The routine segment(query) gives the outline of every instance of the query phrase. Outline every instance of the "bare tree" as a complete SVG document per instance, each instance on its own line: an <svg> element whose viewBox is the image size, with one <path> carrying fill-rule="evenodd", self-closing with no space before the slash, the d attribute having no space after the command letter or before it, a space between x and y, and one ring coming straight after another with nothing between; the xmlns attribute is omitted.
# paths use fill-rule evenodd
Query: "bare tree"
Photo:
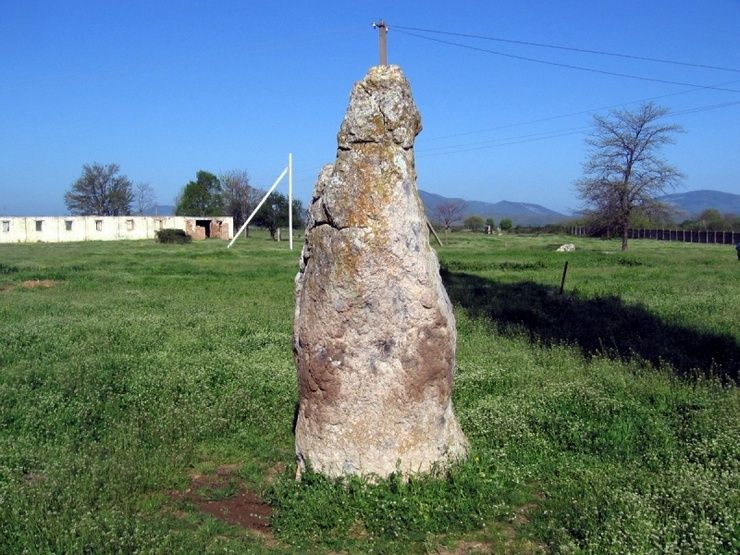
<svg viewBox="0 0 740 555"><path fill-rule="evenodd" d="M90 165L83 165L83 171L81 176L64 195L65 203L70 213L78 215L94 215L109 216L128 215L133 200L132 183L125 175L119 175L119 167L116 163L103 165L94 163Z"/></svg>
<svg viewBox="0 0 740 555"><path fill-rule="evenodd" d="M660 208L655 196L676 185L682 174L657 154L662 145L673 143L672 135L683 130L677 125L662 124L658 121L668 113L667 109L648 102L634 112L626 111L613 111L606 117L594 116L594 130L587 140L590 150L588 159L584 164L584 178L577 183L578 195L586 202L588 214L603 228L617 231L622 239L622 251L627 250L630 219L637 210L649 213Z"/></svg>
<svg viewBox="0 0 740 555"><path fill-rule="evenodd" d="M445 231L445 237L447 240L447 233L453 223L461 218L464 212L465 206L465 202L461 200L451 200L439 203L435 209L436 217L442 225Z"/></svg>
<svg viewBox="0 0 740 555"><path fill-rule="evenodd" d="M256 190L251 186L248 174L245 170L232 170L221 175L220 179L223 190L224 205L226 214L232 216L234 220L235 230L239 229L256 205L255 200ZM245 233L248 235L248 228Z"/></svg>
<svg viewBox="0 0 740 555"><path fill-rule="evenodd" d="M145 182L139 182L134 187L134 206L137 214L143 216L156 205L156 194L150 184Z"/></svg>

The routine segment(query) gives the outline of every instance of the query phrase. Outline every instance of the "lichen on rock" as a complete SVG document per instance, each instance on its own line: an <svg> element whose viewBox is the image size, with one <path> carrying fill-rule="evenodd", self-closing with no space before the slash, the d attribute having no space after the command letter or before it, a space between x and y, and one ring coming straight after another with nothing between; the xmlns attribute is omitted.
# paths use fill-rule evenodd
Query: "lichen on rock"
<svg viewBox="0 0 740 555"><path fill-rule="evenodd" d="M310 204L307 230L296 283L296 306L294 326L294 352L298 370L299 407L296 425L296 455L301 468L307 463L325 476L372 475L384 477L398 470L406 475L445 466L465 455L468 445L452 409L451 396L455 358L456 330L450 302L440 279L438 261L429 243L424 210L417 191L413 144L422 124L408 82L398 66L376 66L354 88L339 132L336 162L321 169Z"/></svg>

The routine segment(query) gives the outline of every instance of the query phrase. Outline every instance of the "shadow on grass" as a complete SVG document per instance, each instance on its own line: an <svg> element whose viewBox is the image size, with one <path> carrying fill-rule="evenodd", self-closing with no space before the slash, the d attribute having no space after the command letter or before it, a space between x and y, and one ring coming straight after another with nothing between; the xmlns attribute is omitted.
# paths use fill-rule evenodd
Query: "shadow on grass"
<svg viewBox="0 0 740 555"><path fill-rule="evenodd" d="M640 358L658 367L663 363L669 363L681 377L718 377L723 380L737 383L740 364L740 346L732 336L707 333L662 321L640 305L628 305L616 296L583 299L568 295L559 295L557 289L532 282L505 284L470 274L451 272L443 268L441 274L452 303L464 308L471 316L490 318L492 323L501 332L522 332L528 334L531 340L548 344L565 343L577 345L585 355L604 354L610 357L623 359Z"/></svg>

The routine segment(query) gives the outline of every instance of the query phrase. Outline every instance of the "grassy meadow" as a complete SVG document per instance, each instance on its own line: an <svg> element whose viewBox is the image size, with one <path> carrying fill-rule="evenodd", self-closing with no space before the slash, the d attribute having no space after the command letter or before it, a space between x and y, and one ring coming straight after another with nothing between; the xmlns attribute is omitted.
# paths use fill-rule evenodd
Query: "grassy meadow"
<svg viewBox="0 0 740 555"><path fill-rule="evenodd" d="M470 458L437 478L336 483L310 473L298 484L294 479L292 428L297 392L291 346L293 287L300 245L292 252L258 232L229 251L221 240L168 246L147 241L0 245L0 553L738 553L740 546L740 399L736 385L740 363L740 265L731 246L632 241L630 251L621 254L618 242L572 237L452 234L447 246L437 248L459 328L454 407L471 445ZM232 518L241 514L247 523L260 510L270 525L241 525ZM564 294L558 294L564 261L570 262ZM577 244L575 253L554 253L564 241Z"/></svg>

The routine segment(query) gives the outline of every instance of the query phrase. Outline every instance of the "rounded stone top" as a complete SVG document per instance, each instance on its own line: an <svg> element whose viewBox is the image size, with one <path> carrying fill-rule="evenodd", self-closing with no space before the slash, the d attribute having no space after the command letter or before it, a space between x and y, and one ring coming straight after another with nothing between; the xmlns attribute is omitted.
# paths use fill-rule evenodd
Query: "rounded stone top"
<svg viewBox="0 0 740 555"><path fill-rule="evenodd" d="M348 149L352 143L380 143L391 142L407 149L413 147L415 137L421 130L421 118L412 96L410 84L399 66L395 65L373 66L361 81L355 83L350 96L350 102L338 135L338 145L340 149Z"/></svg>

